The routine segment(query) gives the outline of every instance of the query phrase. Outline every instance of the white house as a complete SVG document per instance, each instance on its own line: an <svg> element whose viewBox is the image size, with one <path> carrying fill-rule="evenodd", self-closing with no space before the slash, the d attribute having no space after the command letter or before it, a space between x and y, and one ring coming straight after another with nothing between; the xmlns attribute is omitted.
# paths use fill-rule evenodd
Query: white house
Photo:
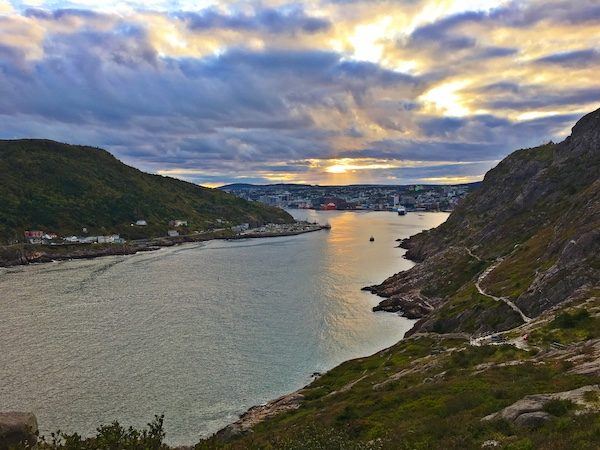
<svg viewBox="0 0 600 450"><path fill-rule="evenodd" d="M170 226L175 228L188 225L188 222L184 220L173 220L169 222L169 224Z"/></svg>
<svg viewBox="0 0 600 450"><path fill-rule="evenodd" d="M100 243L116 243L120 242L120 237L117 233L113 235L102 236L98 236L97 242Z"/></svg>

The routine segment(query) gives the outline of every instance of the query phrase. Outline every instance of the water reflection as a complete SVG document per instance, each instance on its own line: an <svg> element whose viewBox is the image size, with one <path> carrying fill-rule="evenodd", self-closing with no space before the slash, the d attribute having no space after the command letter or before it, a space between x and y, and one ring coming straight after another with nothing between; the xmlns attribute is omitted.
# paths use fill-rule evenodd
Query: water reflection
<svg viewBox="0 0 600 450"><path fill-rule="evenodd" d="M395 343L411 325L411 321L391 314L372 314L371 309L378 299L359 288L381 281L392 273L410 267L394 241L445 221L446 214L409 215L402 217L389 213L370 213L295 211L295 215L331 223L333 230L292 237L189 245L126 257L112 257L8 269L0 272L0 403L3 409L33 410L37 415L43 432L60 429L90 434L100 423L117 419L129 425L144 425L156 413L165 413L169 443L188 444L228 423L248 407L306 385L313 371L324 371L346 359L366 355Z"/></svg>

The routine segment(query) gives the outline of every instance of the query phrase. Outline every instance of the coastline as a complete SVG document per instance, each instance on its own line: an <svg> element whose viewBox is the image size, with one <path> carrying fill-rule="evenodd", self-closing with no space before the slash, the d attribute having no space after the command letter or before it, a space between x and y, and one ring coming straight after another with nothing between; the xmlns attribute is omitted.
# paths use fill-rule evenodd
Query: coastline
<svg viewBox="0 0 600 450"><path fill-rule="evenodd" d="M104 256L130 255L140 252L154 251L187 243L204 242L215 240L229 241L249 239L292 236L330 229L328 225L316 225L309 230L280 232L254 232L250 230L244 234L234 235L228 230L219 230L214 233L208 233L201 235L170 237L163 237L139 241L133 241L120 245L111 245L112 251L103 251L102 245L95 245L95 251L82 253L71 252L67 255L60 255L52 258L48 255L44 255L35 260L28 260L20 264L13 264L13 266L33 264L74 259L93 259ZM322 373L314 373L311 381L298 389L273 399L251 406L239 415L237 419L212 434L201 439L215 438L225 441L247 433L252 433L252 429L264 421L286 412L298 409L305 398L304 393L317 379L335 369L340 365L374 355L388 350L404 339L409 336L414 327L414 323L410 330L398 341L373 353L348 359ZM180 444L171 448L184 449L192 449L194 444ZM88 250L92 250L90 245L70 245L70 247L84 247ZM1 246L0 249L0 268L4 267L2 259ZM419 262L405 256L405 259L417 263ZM50 248L52 246L31 246Z"/></svg>
<svg viewBox="0 0 600 450"><path fill-rule="evenodd" d="M351 359L344 361L337 366L330 369L322 373L315 373L311 382L301 388L262 404L252 406L239 415L238 419L222 428L208 437L226 441L240 435L251 432L253 427L277 415L300 408L301 404L305 397L304 393L316 380L330 372L340 365L355 360L359 360L373 355L368 355ZM420 324L418 319L422 317L416 313L413 317L410 312L404 316L410 319L417 320L399 341L391 345L374 353L374 355L384 353L405 339L415 335L416 327ZM376 296L384 299L379 305L385 300L385 297L376 291L373 286L365 286L361 290L368 292ZM410 256L407 251L404 258L418 265L422 262L418 259ZM399 240L400 244L396 248L410 249L405 243L411 237ZM386 311L377 306L373 308L373 312L382 311ZM398 310L392 312L398 313Z"/></svg>
<svg viewBox="0 0 600 450"><path fill-rule="evenodd" d="M78 244L54 246L50 245L43 245L19 244L0 247L0 267L9 267L58 261L81 259L92 259L105 256L112 256L131 255L141 252L155 251L167 247L171 247L189 243L217 240L237 240L294 236L328 229L330 227L316 224L306 229L275 232L271 231L263 232L254 232L250 231L240 235L234 235L228 230L217 230L213 232L194 235L186 235L174 237L163 237L132 241L122 244Z"/></svg>

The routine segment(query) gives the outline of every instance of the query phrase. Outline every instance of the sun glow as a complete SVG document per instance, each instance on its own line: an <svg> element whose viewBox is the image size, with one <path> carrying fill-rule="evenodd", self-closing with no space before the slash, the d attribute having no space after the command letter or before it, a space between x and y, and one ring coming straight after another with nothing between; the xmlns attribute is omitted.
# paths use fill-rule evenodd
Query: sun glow
<svg viewBox="0 0 600 450"><path fill-rule="evenodd" d="M333 164L326 167L325 172L332 174L342 174L359 170L393 169L399 166L396 165L384 160L380 161L368 159L356 159L346 158L339 160L332 160Z"/></svg>
<svg viewBox="0 0 600 450"><path fill-rule="evenodd" d="M444 112L443 113L448 116L461 117L468 115L470 112L468 108L464 105L463 99L459 92L469 84L465 81L452 81L454 82L445 83L435 87L424 93L420 98L431 110Z"/></svg>
<svg viewBox="0 0 600 450"><path fill-rule="evenodd" d="M353 58L358 60L376 63L382 60L384 50L384 46L381 41L386 36L388 28L392 22L391 17L386 17L373 23L357 26L353 35L347 39L353 47Z"/></svg>

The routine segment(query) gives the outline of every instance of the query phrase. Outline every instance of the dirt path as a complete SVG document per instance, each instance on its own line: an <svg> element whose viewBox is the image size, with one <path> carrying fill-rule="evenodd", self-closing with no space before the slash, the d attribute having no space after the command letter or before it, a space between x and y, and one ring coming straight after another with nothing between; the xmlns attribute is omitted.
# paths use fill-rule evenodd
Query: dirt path
<svg viewBox="0 0 600 450"><path fill-rule="evenodd" d="M529 323L532 319L525 315L519 307L512 301L505 297L498 297L488 293L481 287L481 284L490 273L504 261L505 257L500 257L490 266L484 271L480 274L475 284L477 290L480 294L492 299L496 301L500 301L506 304L514 311L519 314L524 323ZM482 260L472 253L467 247L466 249L469 255L475 258L480 261Z"/></svg>

